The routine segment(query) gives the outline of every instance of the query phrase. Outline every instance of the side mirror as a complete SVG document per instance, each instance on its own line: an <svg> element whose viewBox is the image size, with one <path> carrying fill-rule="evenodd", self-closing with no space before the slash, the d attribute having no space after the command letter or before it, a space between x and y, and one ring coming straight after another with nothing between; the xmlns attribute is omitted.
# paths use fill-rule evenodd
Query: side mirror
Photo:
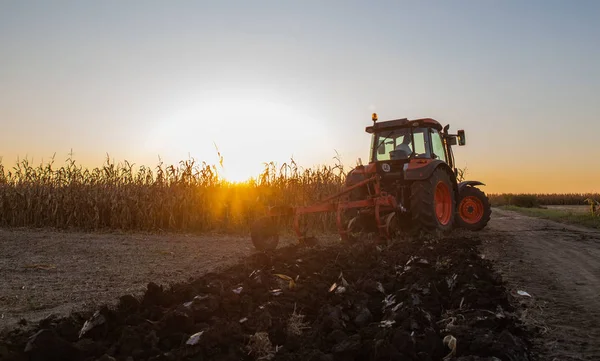
<svg viewBox="0 0 600 361"><path fill-rule="evenodd" d="M385 153L385 144L383 143L378 147L377 152L380 155L384 155Z"/></svg>
<svg viewBox="0 0 600 361"><path fill-rule="evenodd" d="M466 144L465 131L463 130L458 130L457 134L458 136L458 142L459 146L463 146Z"/></svg>

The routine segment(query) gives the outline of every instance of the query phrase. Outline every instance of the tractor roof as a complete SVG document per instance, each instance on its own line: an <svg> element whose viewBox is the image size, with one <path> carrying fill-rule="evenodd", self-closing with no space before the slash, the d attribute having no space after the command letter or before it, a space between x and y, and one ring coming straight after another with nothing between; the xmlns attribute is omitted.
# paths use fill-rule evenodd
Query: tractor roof
<svg viewBox="0 0 600 361"><path fill-rule="evenodd" d="M366 127L366 132L372 134L384 130L389 130L397 128L404 128L421 126L426 127L431 127L436 129L441 132L443 126L437 121L431 118L424 118L412 120L408 120L406 117L402 119L388 120L387 121L375 122L374 125Z"/></svg>

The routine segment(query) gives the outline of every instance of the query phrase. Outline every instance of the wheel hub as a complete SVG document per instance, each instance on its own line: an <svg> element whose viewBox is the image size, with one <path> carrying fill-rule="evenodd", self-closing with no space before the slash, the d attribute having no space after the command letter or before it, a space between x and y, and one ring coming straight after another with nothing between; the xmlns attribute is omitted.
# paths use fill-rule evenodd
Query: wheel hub
<svg viewBox="0 0 600 361"><path fill-rule="evenodd" d="M459 212L461 217L465 222L470 224L474 224L480 221L483 216L484 212L484 208L483 204L480 199L473 196L469 196L464 198L463 198L459 206Z"/></svg>

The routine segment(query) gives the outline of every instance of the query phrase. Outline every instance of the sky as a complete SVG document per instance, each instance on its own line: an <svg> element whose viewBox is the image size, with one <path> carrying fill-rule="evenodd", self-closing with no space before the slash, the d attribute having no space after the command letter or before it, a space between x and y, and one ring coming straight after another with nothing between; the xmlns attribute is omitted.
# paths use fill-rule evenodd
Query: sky
<svg viewBox="0 0 600 361"><path fill-rule="evenodd" d="M160 158L168 165L190 157L213 164L218 161L215 145L224 157L223 174L235 181L258 175L266 161L281 164L293 158L304 167L331 163L338 153L349 168L360 158L368 163L370 136L365 132L374 111L383 119L430 117L450 126L450 130L465 129L468 145L454 148L458 166L467 169L467 178L483 181L487 192L600 192L600 25L600 1L463 1L355 1L351 0L257 1L40 1L0 0L0 156L5 167L25 157L38 164L56 154L57 162L66 158L72 149L76 161L87 166L100 166L107 154L118 161L155 166Z"/></svg>

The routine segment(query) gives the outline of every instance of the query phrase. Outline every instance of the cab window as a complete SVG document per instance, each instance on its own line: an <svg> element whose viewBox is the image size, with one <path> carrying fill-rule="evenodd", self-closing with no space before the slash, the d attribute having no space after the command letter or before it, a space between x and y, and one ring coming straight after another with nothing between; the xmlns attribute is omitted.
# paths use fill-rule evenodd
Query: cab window
<svg viewBox="0 0 600 361"><path fill-rule="evenodd" d="M371 158L374 161L386 161L390 160L390 152L396 149L399 145L408 140L408 146L411 152L412 150L412 145L410 142L410 129L406 128L402 128L379 133L373 135L373 147L380 145L376 149L372 149Z"/></svg>
<svg viewBox="0 0 600 361"><path fill-rule="evenodd" d="M394 150L394 145L395 143L393 138L391 139L381 140L384 142L379 146L379 151L377 155L377 160L380 161L385 161L390 160L390 152Z"/></svg>
<svg viewBox="0 0 600 361"><path fill-rule="evenodd" d="M414 152L416 158L430 158L430 154L429 139L428 135L427 128L418 128L414 130Z"/></svg>
<svg viewBox="0 0 600 361"><path fill-rule="evenodd" d="M385 161L390 160L390 152L401 147L408 147L407 150L414 154L414 157L419 158L430 158L431 156L429 132L428 128L414 128L413 130L414 144L411 139L411 128L401 128L388 132L384 132L373 135L373 147L379 145L379 148L371 150L371 159L374 161Z"/></svg>
<svg viewBox="0 0 600 361"><path fill-rule="evenodd" d="M438 159L443 161L447 163L447 159L444 146L443 143L440 133L435 129L431 129L431 136L433 153L432 157L435 159Z"/></svg>

